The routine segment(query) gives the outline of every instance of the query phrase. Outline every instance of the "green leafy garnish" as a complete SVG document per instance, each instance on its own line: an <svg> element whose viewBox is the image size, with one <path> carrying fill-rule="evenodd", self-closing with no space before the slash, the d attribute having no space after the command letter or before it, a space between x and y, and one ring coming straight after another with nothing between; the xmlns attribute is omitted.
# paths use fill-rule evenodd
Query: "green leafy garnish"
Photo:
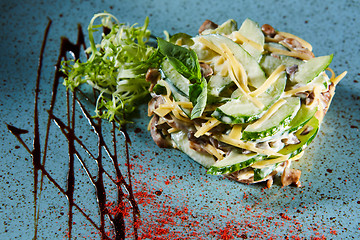
<svg viewBox="0 0 360 240"><path fill-rule="evenodd" d="M150 84L144 78L149 67L158 67L162 57L155 48L151 47L147 43L150 37L150 32L147 28L150 19L146 18L143 26L138 26L134 25L130 26L121 23L112 15L108 13L100 13L93 16L88 27L88 31L90 46L86 51L91 56L85 63L78 60L65 61L62 65L62 70L65 74L64 84L68 89L73 90L82 84L86 83L99 91L95 112L96 116L111 121L115 120L120 124L128 122L127 115L135 110L139 104L144 103L149 94L148 88ZM101 40L98 44L95 42L94 34L101 28L106 28L110 30L109 34L102 33ZM95 26L94 23L97 18L101 18L101 24Z"/></svg>
<svg viewBox="0 0 360 240"><path fill-rule="evenodd" d="M197 83L193 84L194 85L189 86L189 93L190 101L193 103L194 107L192 111L191 112L191 119L197 118L201 116L206 106L207 100L207 82L205 78L202 78L201 84Z"/></svg>
<svg viewBox="0 0 360 240"><path fill-rule="evenodd" d="M201 83L201 71L197 56L195 52L186 48L173 44L158 37L158 46L159 50L162 54L168 58L172 66L181 74L185 77L190 80L191 83Z"/></svg>
<svg viewBox="0 0 360 240"><path fill-rule="evenodd" d="M191 102L193 103L194 107L191 113L191 119L197 118L201 116L205 108L207 101L207 83L206 79L202 77L200 65L196 54L194 51L174 44L164 40L158 37L158 48L161 54L162 54L168 59L173 68L186 78L193 84L189 86L189 97Z"/></svg>

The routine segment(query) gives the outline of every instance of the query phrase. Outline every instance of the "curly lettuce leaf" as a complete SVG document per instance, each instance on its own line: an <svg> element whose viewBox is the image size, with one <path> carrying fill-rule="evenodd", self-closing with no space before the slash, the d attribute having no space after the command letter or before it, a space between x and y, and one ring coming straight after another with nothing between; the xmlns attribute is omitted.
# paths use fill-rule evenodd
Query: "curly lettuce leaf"
<svg viewBox="0 0 360 240"><path fill-rule="evenodd" d="M120 124L128 122L127 116L136 109L139 104L144 103L149 94L148 88L150 84L144 79L148 68L158 66L162 58L156 49L147 44L150 37L150 32L147 28L150 19L146 18L143 26L139 26L135 25L129 26L119 22L114 16L108 13L100 13L93 16L88 27L88 33L90 46L86 51L90 56L84 63L78 59L63 62L61 71L65 73L64 84L67 88L73 91L82 84L88 84L100 92L96 103L95 112L96 116L111 121L116 121ZM100 42L95 41L94 33L104 28L110 30L108 34L102 33ZM95 25L95 21L101 17L101 24Z"/></svg>

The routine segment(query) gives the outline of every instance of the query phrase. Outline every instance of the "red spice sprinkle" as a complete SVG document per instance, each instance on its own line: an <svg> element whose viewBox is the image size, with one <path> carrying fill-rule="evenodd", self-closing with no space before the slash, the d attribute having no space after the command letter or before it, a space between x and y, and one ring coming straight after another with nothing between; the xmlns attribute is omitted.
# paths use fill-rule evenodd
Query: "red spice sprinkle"
<svg viewBox="0 0 360 240"><path fill-rule="evenodd" d="M288 220L291 220L291 218L283 213L281 213L279 214L281 218Z"/></svg>

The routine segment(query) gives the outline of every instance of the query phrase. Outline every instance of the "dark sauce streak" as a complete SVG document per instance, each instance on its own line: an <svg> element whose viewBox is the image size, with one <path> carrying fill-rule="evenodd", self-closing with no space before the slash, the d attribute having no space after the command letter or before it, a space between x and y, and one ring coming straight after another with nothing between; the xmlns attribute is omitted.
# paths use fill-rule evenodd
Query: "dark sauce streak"
<svg viewBox="0 0 360 240"><path fill-rule="evenodd" d="M39 127L39 123L38 114L39 116L38 107L38 103L40 87L40 79L42 67L43 57L47 38L52 22L49 18L48 23L45 31L41 48L37 72L36 84L35 91L34 117L34 135L33 144L32 159L34 170L33 169L34 179L34 191L33 189L34 196L34 224L35 222L34 231L34 239L38 238L37 237L38 221L39 217L38 210L37 205L38 207L38 177L39 171L41 167L41 151L40 140Z"/></svg>
<svg viewBox="0 0 360 240"><path fill-rule="evenodd" d="M25 143L20 136L29 132L26 130L7 125L8 129L26 149L31 154L33 162L34 178L34 235L33 239L37 239L38 235L38 221L40 216L39 207L41 194L43 186L43 178L46 177L63 195L67 197L69 206L68 213L68 239L71 239L73 234L73 222L74 208L84 216L90 224L94 226L99 232L102 239L110 239L106 231L106 218L109 218L114 228L115 239L120 240L126 237L126 228L124 212L125 202L129 203L133 210L133 226L135 239L138 239L137 224L140 212L135 199L132 187L129 154L129 145L131 142L124 125L120 128L125 140L125 145L128 181L127 183L119 168L118 158L116 144L116 126L113 122L112 136L113 154L105 142L101 125L102 121L98 118L96 123L77 97L75 92L71 93L67 91L66 95L67 107L67 124L53 114L54 109L57 97L57 94L60 78L65 77L60 70L62 60L67 60L67 53L71 52L76 60L80 59L81 47L86 50L82 28L78 24L78 36L76 44L71 43L67 38L63 37L61 39L60 51L56 65L56 69L53 82L52 93L45 135L43 153L41 151L41 137L39 131L39 115L38 106L40 79L44 51L51 22L50 18L45 32L40 54L39 63L37 74L35 92L34 121L34 128L33 149L31 150ZM50 135L50 128L52 121L56 124L66 138L68 143L68 170L65 190L60 185L45 168L48 146ZM74 166L75 158L79 160L92 183L95 187L100 216L100 227L81 209L74 199L74 194L76 183ZM98 137L98 151L96 157L75 134L75 107L77 101L82 112ZM104 181L104 174L110 178L116 185L117 189L117 207L121 210L111 214L106 204L107 198ZM76 149L77 144L87 152L92 159L96 161L98 169L96 180L90 173L82 157ZM112 161L117 180L113 180L110 174L105 171L103 167L103 149ZM38 179L40 170L41 174L40 189ZM80 95L86 95L80 91ZM122 190L126 190L127 194Z"/></svg>

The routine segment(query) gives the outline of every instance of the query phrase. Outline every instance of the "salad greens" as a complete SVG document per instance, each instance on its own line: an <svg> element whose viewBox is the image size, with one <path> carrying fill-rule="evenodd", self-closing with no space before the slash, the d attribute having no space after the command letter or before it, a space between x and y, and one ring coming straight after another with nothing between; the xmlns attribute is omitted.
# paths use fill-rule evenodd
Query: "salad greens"
<svg viewBox="0 0 360 240"><path fill-rule="evenodd" d="M201 116L205 107L207 99L207 84L206 80L202 78L200 66L196 53L192 50L173 44L160 38L157 39L158 45L158 49L148 45L151 32L147 29L149 22L149 17L146 18L143 26L134 25L130 26L120 23L116 17L109 13L100 13L93 16L88 27L88 33L90 46L85 52L91 55L84 63L80 59L63 61L61 70L66 76L64 80L64 85L69 89L73 91L82 84L86 83L95 89L99 91L95 109L95 117L99 117L111 121L115 121L121 124L129 122L128 115L135 110L138 105L146 102L150 94L149 90L150 82L146 82L146 73L149 68L158 68L163 59L167 58L177 71L193 83L189 89L190 100L195 105L194 110L191 114L192 119ZM94 35L101 28L110 30L108 34L102 33L100 43L96 43ZM101 24L95 25L94 21L101 17ZM154 91L164 91L160 86L156 86Z"/></svg>
<svg viewBox="0 0 360 240"><path fill-rule="evenodd" d="M156 49L148 44L150 36L150 32L147 28L150 20L146 18L143 26L134 25L130 26L121 23L112 15L108 13L100 13L93 16L88 27L88 33L90 46L86 51L91 57L82 63L80 59L65 61L62 64L62 70L65 74L64 84L68 89L73 90L83 84L87 83L99 92L96 104L95 112L96 116L111 121L116 121L120 124L128 122L127 115L135 110L137 105L144 103L149 96L148 88L151 84L144 79L148 68L157 66L162 58ZM95 42L94 33L103 28L110 30L108 34L102 33L100 43ZM101 24L95 25L94 21L101 17Z"/></svg>

